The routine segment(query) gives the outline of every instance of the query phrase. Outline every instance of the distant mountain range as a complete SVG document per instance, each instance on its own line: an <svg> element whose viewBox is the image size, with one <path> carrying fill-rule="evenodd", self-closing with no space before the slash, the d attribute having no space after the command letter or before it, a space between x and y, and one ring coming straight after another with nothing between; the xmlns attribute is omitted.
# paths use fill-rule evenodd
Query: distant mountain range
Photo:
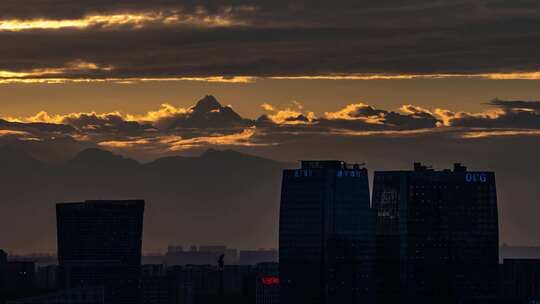
<svg viewBox="0 0 540 304"><path fill-rule="evenodd" d="M10 145L0 147L0 247L14 253L43 252L54 252L56 248L55 203L93 199L123 199L140 198L146 200L144 236L144 247L147 252L161 252L169 245L225 244L231 247L246 248L277 247L279 202L282 169L297 166L292 163L285 163L229 150L218 150L210 149L196 157L173 156L160 158L150 162L142 162L96 148L82 149L76 145L48 150L50 161L35 158L33 153L38 153L42 147L37 143L32 148ZM499 175L501 211L501 219L511 219L520 209L522 200L511 200L516 194L512 191L525 182L519 174L515 183L510 173ZM539 256L536 250L502 247L501 254L506 257ZM504 236L510 230L501 228L501 240L512 239ZM532 203L528 213L536 214ZM504 209L504 201L510 206Z"/></svg>
<svg viewBox="0 0 540 304"><path fill-rule="evenodd" d="M232 151L208 150L198 157L164 157L148 163L143 163L96 148L85 149L68 161L53 163L38 160L26 153L13 147L1 147L0 152L0 182L3 186L0 207L0 247L17 252L55 250L55 202L80 201L88 199L123 199L138 198L145 199L147 203L145 214L144 241L145 250L158 251L170 244L225 244L242 248L277 247L277 224L281 175L282 170L292 165Z"/></svg>
<svg viewBox="0 0 540 304"><path fill-rule="evenodd" d="M161 136L177 136L184 139L213 136L221 136L240 133L247 128L276 126L265 114L256 120L244 118L233 110L230 106L224 106L213 96L207 95L183 112L157 118L152 121L146 121L142 118L138 121L129 121L122 117L115 114L97 116L90 113L76 115L63 118L62 122L52 123L37 123L8 121L0 119L0 130L11 132L6 134L0 133L0 147L10 147L18 151L22 151L37 160L59 163L67 161L74 157L77 153L85 149L103 147L113 149L115 148L100 145L101 142L121 141L128 141L134 138L152 140ZM154 153L149 153L143 149L123 150L118 152L124 154L133 152L132 156L138 159L152 159L160 156L172 154L166 148Z"/></svg>

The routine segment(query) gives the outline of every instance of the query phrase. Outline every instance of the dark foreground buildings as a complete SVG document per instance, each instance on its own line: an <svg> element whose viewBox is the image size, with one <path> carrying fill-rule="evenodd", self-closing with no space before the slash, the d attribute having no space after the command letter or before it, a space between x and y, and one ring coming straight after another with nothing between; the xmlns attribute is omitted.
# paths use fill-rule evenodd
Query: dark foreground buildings
<svg viewBox="0 0 540 304"><path fill-rule="evenodd" d="M498 242L498 220L496 190L494 172L473 172L457 163L452 170L436 171L417 163L412 171L397 171L375 172L373 196L373 206L377 211L377 303L438 303L479 302L497 298Z"/></svg>
<svg viewBox="0 0 540 304"><path fill-rule="evenodd" d="M223 246L192 246L187 250L182 246L169 246L166 254L164 257L165 264L170 265L178 265L182 266L187 265L194 265L215 264L221 255L224 255L224 263L227 265L254 265L267 262L277 262L278 258L277 249L240 250Z"/></svg>
<svg viewBox="0 0 540 304"><path fill-rule="evenodd" d="M40 291L36 289L35 281L35 264L33 261L15 260L7 261L7 254L0 249L0 303L3 303L7 300L13 299L30 295L34 295Z"/></svg>
<svg viewBox="0 0 540 304"><path fill-rule="evenodd" d="M256 304L279 304L279 286L280 282L279 271L279 264L271 262L269 263L261 263L257 265L258 271L256 279Z"/></svg>
<svg viewBox="0 0 540 304"><path fill-rule="evenodd" d="M260 263L256 265L235 265L239 263L254 264L261 259L274 259L274 251L245 251L240 253L222 246L204 246L185 251L180 247L170 247L167 262L141 266L141 251L144 201L90 201L57 205L59 265L38 266L32 261L9 259L0 249L0 303L68 303L205 304L222 303L249 304L306 303L310 304L389 303L464 303L540 303L540 260L506 259L503 265L498 265L498 221L494 173L470 171L457 163L452 170L437 171L417 163L412 171L375 172L372 202L370 206L367 170L357 165L350 166L340 161L303 161L300 169L284 171L280 215L280 263ZM223 258L225 265L218 263Z"/></svg>
<svg viewBox="0 0 540 304"><path fill-rule="evenodd" d="M540 259L527 258L521 259L512 258L510 259L505 259L500 271L501 283L501 290L502 298L508 302L519 303L537 304L540 303Z"/></svg>
<svg viewBox="0 0 540 304"><path fill-rule="evenodd" d="M58 204L56 208L57 216L57 234L60 277L60 284L62 289L69 289L99 287L105 287L105 303L125 304L133 304L139 302L139 293L144 202L140 200L132 201L88 201L80 203L68 203Z"/></svg>
<svg viewBox="0 0 540 304"><path fill-rule="evenodd" d="M302 161L300 169L283 171L280 218L280 264L279 268L280 278L280 304L315 303L369 303L372 299L372 269L374 249L374 216L370 207L369 188L367 170L356 165L350 166L340 161Z"/></svg>

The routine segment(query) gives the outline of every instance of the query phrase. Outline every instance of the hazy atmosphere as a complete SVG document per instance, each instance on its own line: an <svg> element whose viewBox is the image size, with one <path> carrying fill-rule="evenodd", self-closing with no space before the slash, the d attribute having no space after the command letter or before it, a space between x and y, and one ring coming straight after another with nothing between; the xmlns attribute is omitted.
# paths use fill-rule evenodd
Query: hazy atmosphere
<svg viewBox="0 0 540 304"><path fill-rule="evenodd" d="M459 161L473 170L496 171L499 207L500 244L540 246L538 169L540 165L540 86L539 39L540 4L535 1L478 0L438 1L331 1L316 3L309 1L123 1L3 0L0 4L0 153L2 196L0 207L0 247L17 253L56 252L55 203L93 199L146 199L143 252L162 252L170 244L225 244L241 248L278 248L278 218L282 169L295 167L300 159L335 159L366 164L369 171L411 169L414 161L444 169Z"/></svg>

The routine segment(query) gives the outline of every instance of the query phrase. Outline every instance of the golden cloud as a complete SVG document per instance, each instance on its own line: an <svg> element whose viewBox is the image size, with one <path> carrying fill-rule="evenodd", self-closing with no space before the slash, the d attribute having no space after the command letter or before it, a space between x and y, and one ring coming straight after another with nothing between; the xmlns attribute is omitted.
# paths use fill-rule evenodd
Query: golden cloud
<svg viewBox="0 0 540 304"><path fill-rule="evenodd" d="M89 62L82 60L77 60L75 61L67 62L64 67L51 68L39 69L33 69L28 71L14 72L15 71L0 70L0 84L7 83L11 80L13 82L36 79L37 80L50 80L45 78L38 78L41 77L56 75L60 75L69 73L91 71L112 71L114 68L111 66L101 66L95 63ZM52 81L56 80L50 79Z"/></svg>
<svg viewBox="0 0 540 304"><path fill-rule="evenodd" d="M404 105L398 109L405 114L414 115L420 113L426 113L432 115L434 114L429 110L425 108L422 107L409 104L405 105Z"/></svg>
<svg viewBox="0 0 540 304"><path fill-rule="evenodd" d="M197 137L188 139L184 139L179 136L169 136L161 139L160 143L168 145L170 151L180 151L203 145L222 145L245 146L255 146L268 145L266 144L258 144L251 141L256 132L255 126L244 130L242 132L229 135L221 135L202 137Z"/></svg>
<svg viewBox="0 0 540 304"><path fill-rule="evenodd" d="M3 117L4 120L12 122L35 123L65 124L67 120L75 120L79 119L84 116L91 116L95 117L99 119L106 119L114 116L118 117L123 118L123 115L118 111L111 112L107 113L85 112L72 113L66 114L50 114L45 111L41 111L36 114L32 116L26 117Z"/></svg>
<svg viewBox="0 0 540 304"><path fill-rule="evenodd" d="M234 19L230 10L225 10L220 14L211 15L202 9L194 13L184 13L178 10L166 12L161 11L157 12L149 12L129 13L106 15L89 15L79 19L62 19L58 20L48 19L40 19L22 20L18 19L0 20L0 31L15 31L13 32L33 30L84 29L94 27L99 27L104 29L124 26L128 26L137 29L153 24L164 25L186 25L198 27L224 27L244 25L244 23Z"/></svg>
<svg viewBox="0 0 540 304"><path fill-rule="evenodd" d="M270 111L269 112L275 111L274 105L273 107L272 105L267 103L263 103L262 105L261 103L261 107L266 111Z"/></svg>
<svg viewBox="0 0 540 304"><path fill-rule="evenodd" d="M266 143L256 143L252 140L256 133L255 127L251 127L243 130L242 132L232 134L220 135L220 134L190 138L184 138L178 135L174 135L158 136L146 138L139 138L124 140L113 140L100 142L98 145L109 148L116 149L127 149L131 148L142 149L152 149L172 151L182 151L206 145L244 146L266 146L272 144Z"/></svg>
<svg viewBox="0 0 540 304"><path fill-rule="evenodd" d="M0 84L54 84L77 83L103 83L107 82L125 85L148 82L172 82L181 81L200 82L219 83L242 84L253 83L257 77L243 76L226 77L224 76L192 77L173 77L153 78L143 77L139 78L135 77L119 78L87 78L75 77L71 78L63 77L56 77L38 78L42 76L55 75L61 75L67 71L64 69L60 68L58 69L32 70L31 72L22 72L0 71ZM103 71L111 71L105 69Z"/></svg>
<svg viewBox="0 0 540 304"><path fill-rule="evenodd" d="M160 109L154 111L150 111L145 114L141 115L136 115L128 114L124 117L127 121L152 122L156 122L164 118L173 117L179 115L189 114L192 110L174 106L166 103L165 103L160 106Z"/></svg>
<svg viewBox="0 0 540 304"><path fill-rule="evenodd" d="M282 134L296 135L311 134L346 136L409 136L433 132L442 132L454 135L459 138L473 139L494 136L540 135L540 131L532 128L530 124L521 129L507 122L506 116L526 111L528 115L536 115L533 108L497 108L487 111L475 113L469 112L456 112L446 109L428 109L410 104L404 105L398 110L406 115L374 108L364 103L350 104L335 112L325 112L323 118L318 119L313 112L306 112L302 104L296 102L288 108L280 109L268 103L260 105L269 112L268 116L276 125L306 125L300 127L257 129L253 126L241 130L233 129L209 129L201 128L195 133L189 130L189 137L184 137L183 131L172 133L167 126L192 113L192 108L178 107L168 103L162 104L158 109L139 114L126 114L116 110L108 113L84 112L61 114L53 114L43 111L29 117L7 117L3 119L11 122L65 124L74 127L77 131L73 135L77 140L95 142L101 146L117 149L127 149L132 148L165 151L180 151L197 147L212 145L251 146L264 146L273 144L261 140L268 131L270 135ZM0 132L0 136L17 135L26 140L31 140L29 132L5 130ZM134 127L137 132L117 134L109 131L118 130L125 126ZM348 120L348 123L323 124L325 120ZM416 116L422 123L410 123ZM143 127L124 122L140 122ZM367 126L362 123L370 123L378 126ZM497 129L485 126L498 125ZM23 130L33 132L32 128ZM102 129L108 132L101 133Z"/></svg>
<svg viewBox="0 0 540 304"><path fill-rule="evenodd" d="M268 115L268 116L274 123L279 124L303 124L306 122L296 120L299 116L304 115L302 113L294 110L288 109L284 109L286 110L280 110L276 112L276 113L272 115Z"/></svg>
<svg viewBox="0 0 540 304"><path fill-rule="evenodd" d="M460 74L379 74L343 74L337 75L333 74L325 75L310 75L288 76L275 76L269 77L270 79L281 80L403 80L426 79L437 79L460 78L477 78L495 80L540 80L540 71L533 71L529 72L516 72L494 73L482 73Z"/></svg>
<svg viewBox="0 0 540 304"><path fill-rule="evenodd" d="M316 116L314 112L304 112L304 106L300 103L296 101L292 101L294 108L288 108L281 110L278 109L272 105L267 103L262 104L261 106L265 111L273 113L266 116L272 121L277 124L285 124L290 125L305 124L309 123L316 119ZM304 116L307 120L307 121L299 119L298 118Z"/></svg>
<svg viewBox="0 0 540 304"><path fill-rule="evenodd" d="M371 115L367 116L355 115L364 109L372 108L368 105L363 103L357 103L355 104L350 104L346 106L340 110L335 112L325 112L325 118L331 120L360 120L372 124L383 124L385 119L385 113L379 113L375 115Z"/></svg>
<svg viewBox="0 0 540 304"><path fill-rule="evenodd" d="M525 72L503 73L483 74L483 77L486 78L496 80L540 80L540 71L535 71L537 72Z"/></svg>
<svg viewBox="0 0 540 304"><path fill-rule="evenodd" d="M167 118L174 118L182 115L186 115L192 112L192 108L177 107L168 103L164 103L156 110L152 110L142 114L125 114L120 111L114 111L106 113L98 113L94 111L88 112L77 112L65 114L52 114L45 111L41 111L32 116L22 117L0 117L8 122L31 123L69 124L73 122L85 117L91 117L105 121L112 119L119 119L128 122L138 122L144 124L151 124L157 127L164 127L168 122ZM90 124L89 126L85 126L87 130L92 130L92 126Z"/></svg>
<svg viewBox="0 0 540 304"><path fill-rule="evenodd" d="M30 135L30 133L24 131L10 130L0 130L0 136L7 136L12 135L23 136Z"/></svg>
<svg viewBox="0 0 540 304"><path fill-rule="evenodd" d="M79 64L69 64L65 67L41 69L36 69L21 72L5 70L0 70L0 84L15 84L19 83L28 84L53 84L107 82L119 84L135 84L145 82L168 82L185 81L240 84L247 84L266 79L275 80L319 80L342 81L388 80L438 79L459 78L474 78L494 80L540 80L540 72L506 73L457 74L412 74L394 75L380 74L360 75L356 74L348 75L325 75L303 76L275 76L265 77L244 75L242 76L189 76L167 77L82 77L79 75L70 75L69 73L94 70L107 71L113 71L115 68L111 66L102 67L92 63L83 63Z"/></svg>
<svg viewBox="0 0 540 304"><path fill-rule="evenodd" d="M535 130L533 129L529 130L525 130L521 129L519 130L483 130L467 132L461 135L462 138L469 139L476 139L490 137L515 136L523 135L532 136L540 136L540 130Z"/></svg>
<svg viewBox="0 0 540 304"><path fill-rule="evenodd" d="M27 141L41 141L42 139L35 136L29 132L17 130L1 129L0 130L0 138L2 137L13 136L17 138L18 140Z"/></svg>
<svg viewBox="0 0 540 304"><path fill-rule="evenodd" d="M389 137L398 136L417 135L422 134L433 133L435 129L431 128L424 128L426 129L403 130L392 130L370 131L354 131L350 130L332 129L329 133L334 135L351 136L365 137L372 136L387 136Z"/></svg>
<svg viewBox="0 0 540 304"><path fill-rule="evenodd" d="M118 149L125 148L129 148L138 146L147 145L151 144L152 142L148 139L141 138L141 139L130 140L118 141L106 141L98 143L99 146Z"/></svg>
<svg viewBox="0 0 540 304"><path fill-rule="evenodd" d="M433 111L433 115L437 118L442 121L442 126L452 126L453 121L468 118L496 119L506 114L505 110L499 108L478 113L462 112L455 112L445 109L438 108Z"/></svg>

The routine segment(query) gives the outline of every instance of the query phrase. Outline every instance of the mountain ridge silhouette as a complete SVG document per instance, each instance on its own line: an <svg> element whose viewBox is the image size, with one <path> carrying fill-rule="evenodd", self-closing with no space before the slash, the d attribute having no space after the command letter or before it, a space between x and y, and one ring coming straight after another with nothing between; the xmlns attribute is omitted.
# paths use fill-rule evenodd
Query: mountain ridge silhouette
<svg viewBox="0 0 540 304"><path fill-rule="evenodd" d="M161 251L171 244L207 244L216 243L243 248L277 247L277 224L281 178L281 173L289 164L234 151L210 149L195 157L174 156L161 158L143 163L113 153L106 150L93 148L83 150L67 161L59 163L50 163L38 161L25 154L14 161L1 158L18 152L12 148L4 155L0 147L0 163L10 161L11 165L0 177L0 183L10 186L4 189L2 197L4 203L0 205L0 237L3 241L2 247L19 252L44 251L54 252L56 231L55 203L102 199L146 199L144 246L145 251ZM40 164L35 168L27 164Z"/></svg>

